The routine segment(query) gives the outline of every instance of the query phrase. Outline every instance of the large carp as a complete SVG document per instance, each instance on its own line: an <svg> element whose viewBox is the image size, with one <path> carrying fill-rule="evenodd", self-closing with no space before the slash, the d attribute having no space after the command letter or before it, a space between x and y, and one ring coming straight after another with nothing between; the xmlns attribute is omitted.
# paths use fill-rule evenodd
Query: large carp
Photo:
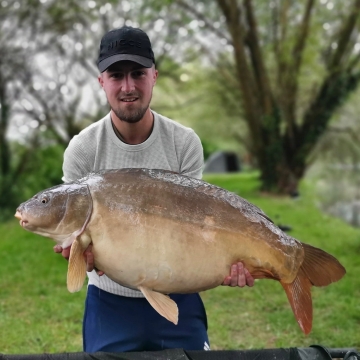
<svg viewBox="0 0 360 360"><path fill-rule="evenodd" d="M86 277L86 266L82 252L92 243L96 268L102 271L110 278L121 285L141 291L152 306L163 316L176 324L178 317L177 305L165 294L174 293L191 293L213 288L220 285L228 274L231 264L241 261L255 279L264 278L278 280L285 290L298 324L306 335L312 329L312 315L311 286L324 286L339 280L345 273L344 267L332 256L322 250L300 242L283 232L257 207L235 194L200 180L161 170L141 169L120 169L92 173L81 179L44 190L19 206L15 215L24 229L53 239L64 248L71 246L67 280L68 289L72 292L80 290Z"/></svg>

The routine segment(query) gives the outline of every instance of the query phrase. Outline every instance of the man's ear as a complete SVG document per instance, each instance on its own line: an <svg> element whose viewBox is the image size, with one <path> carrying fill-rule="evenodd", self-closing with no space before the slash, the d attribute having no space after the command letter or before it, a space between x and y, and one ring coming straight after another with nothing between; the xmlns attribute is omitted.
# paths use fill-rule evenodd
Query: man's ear
<svg viewBox="0 0 360 360"><path fill-rule="evenodd" d="M104 83L103 79L103 75L101 74L100 74L98 76L98 81L101 87L103 88L103 81Z"/></svg>
<svg viewBox="0 0 360 360"><path fill-rule="evenodd" d="M156 82L158 75L158 70L154 69L153 80L153 85L157 84L156 83Z"/></svg>

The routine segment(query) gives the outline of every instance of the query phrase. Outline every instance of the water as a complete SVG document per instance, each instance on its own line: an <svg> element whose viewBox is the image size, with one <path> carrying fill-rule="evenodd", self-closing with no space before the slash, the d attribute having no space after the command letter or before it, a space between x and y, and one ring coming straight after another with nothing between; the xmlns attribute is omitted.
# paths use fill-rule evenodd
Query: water
<svg viewBox="0 0 360 360"><path fill-rule="evenodd" d="M360 228L360 164L318 164L309 170L307 178L315 184L315 194L319 207L325 212L342 219L351 225Z"/></svg>
<svg viewBox="0 0 360 360"><path fill-rule="evenodd" d="M331 206L324 209L326 212L337 217L341 218L351 225L356 227L360 227L360 200L355 200L351 202L343 202L339 201L335 203Z"/></svg>

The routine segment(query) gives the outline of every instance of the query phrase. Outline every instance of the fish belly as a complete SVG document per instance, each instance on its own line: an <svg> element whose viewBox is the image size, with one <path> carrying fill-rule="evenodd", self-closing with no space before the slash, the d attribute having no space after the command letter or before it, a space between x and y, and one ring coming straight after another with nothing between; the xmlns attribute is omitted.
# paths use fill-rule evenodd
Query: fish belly
<svg viewBox="0 0 360 360"><path fill-rule="evenodd" d="M92 233L93 249L96 267L104 272L110 278L121 285L136 289L140 286L145 286L156 291L164 293L191 293L213 288L221 284L230 272L231 264L242 261L253 276L258 278L265 277L281 279L291 282L296 275L295 259L273 247L261 237L257 231L252 232L247 231L241 232L224 229L213 224L200 224L165 218L150 214L130 214L123 213L116 216L117 221L110 221L113 226L92 226ZM108 214L108 221L112 214Z"/></svg>

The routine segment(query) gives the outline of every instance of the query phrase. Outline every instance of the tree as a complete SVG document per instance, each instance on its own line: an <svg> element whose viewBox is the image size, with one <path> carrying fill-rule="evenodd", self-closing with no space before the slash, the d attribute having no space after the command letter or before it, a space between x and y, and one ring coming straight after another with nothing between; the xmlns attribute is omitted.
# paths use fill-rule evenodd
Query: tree
<svg viewBox="0 0 360 360"><path fill-rule="evenodd" d="M171 43L171 37L176 35L176 26L168 26L156 14L148 9L142 0L126 1L120 3L116 0L65 0L60 2L55 0L23 0L21 6L17 0L7 0L0 3L0 40L1 50L0 65L0 208L4 211L5 207L13 208L18 202L19 197L17 184L30 184L23 179L25 173L29 178L38 158L44 159L46 152L42 148L47 147L51 148L57 144L64 149L72 137L86 126L102 117L108 110L105 98L96 80L98 73L95 62L101 36L109 29L126 24L136 26L141 22L144 29L154 35L161 32L160 36L155 36L154 45L157 49L157 67L161 66L162 59L166 57L167 49L162 44ZM17 141L24 142L27 146L18 146ZM61 167L61 163L54 163L54 167ZM15 144L10 140L15 137ZM21 193L27 192L22 188ZM165 36L168 40L162 41Z"/></svg>
<svg viewBox="0 0 360 360"><path fill-rule="evenodd" d="M251 141L250 148L260 170L263 190L284 193L292 193L297 191L299 182L305 174L308 164L308 160L322 135L328 127L333 114L356 88L360 79L359 64L358 24L360 8L360 0L346 1L334 4L326 1L317 2L310 0L299 2L288 0L267 2L262 4L249 0L219 0L212 2L201 2L186 0L173 0L169 6L184 10L190 19L202 22L202 28L215 34L221 42L231 45L234 59L234 75L241 93L243 108L243 119L246 123ZM312 67L316 68L318 74L308 70ZM314 78L310 79L309 72ZM215 47L213 41L211 47Z"/></svg>
<svg viewBox="0 0 360 360"><path fill-rule="evenodd" d="M4 213L6 207L11 207L13 211L19 199L19 188L15 185L20 183L21 178L32 169L35 163L32 159L37 158L36 152L40 146L58 143L65 147L72 136L78 133L82 127L77 122L79 104L81 99L80 90L88 77L85 71L80 72L77 68L76 51L69 52L66 61L61 61L61 57L68 48L64 44L64 34L76 30L75 24L81 24L86 25L90 15L80 9L77 1L68 0L65 4L51 1L44 5L39 1L25 0L21 7L18 2L9 0L1 3L0 8L0 44L1 48L0 67L0 207ZM27 143L26 148L12 144L9 135L9 130L12 125L14 134L17 128L33 130L22 136L21 140ZM73 73L72 84L68 82L63 67L68 70L68 74ZM46 130L46 138L41 136L39 129ZM27 183L22 179L21 184ZM79 38L74 36L75 41Z"/></svg>

